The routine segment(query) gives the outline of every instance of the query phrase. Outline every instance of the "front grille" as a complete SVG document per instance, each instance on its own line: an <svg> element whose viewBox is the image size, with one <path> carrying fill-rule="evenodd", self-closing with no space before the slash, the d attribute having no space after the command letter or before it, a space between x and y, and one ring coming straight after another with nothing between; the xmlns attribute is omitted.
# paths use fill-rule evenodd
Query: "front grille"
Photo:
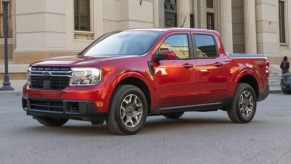
<svg viewBox="0 0 291 164"><path fill-rule="evenodd" d="M51 101L35 100L29 100L30 109L41 110L52 111L56 111L60 112L64 110L64 105L62 101Z"/></svg>
<svg viewBox="0 0 291 164"><path fill-rule="evenodd" d="M71 69L67 67L32 67L31 70L30 74L31 88L36 89L58 90L60 90L64 89L69 85L71 73Z"/></svg>
<svg viewBox="0 0 291 164"><path fill-rule="evenodd" d="M68 77L53 77L35 76L31 76L31 88L40 89L45 89L60 90L65 89L69 84L70 78Z"/></svg>

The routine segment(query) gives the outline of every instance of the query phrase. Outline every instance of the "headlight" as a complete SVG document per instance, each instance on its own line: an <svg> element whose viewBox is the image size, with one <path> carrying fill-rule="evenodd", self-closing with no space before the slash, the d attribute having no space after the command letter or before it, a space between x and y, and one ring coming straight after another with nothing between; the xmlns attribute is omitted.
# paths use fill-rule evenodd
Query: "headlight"
<svg viewBox="0 0 291 164"><path fill-rule="evenodd" d="M30 78L31 71L31 67L29 67L27 71L27 83L31 83L31 76Z"/></svg>
<svg viewBox="0 0 291 164"><path fill-rule="evenodd" d="M72 68L72 77L70 81L70 86L79 86L94 85L98 84L101 80L102 76L102 71L100 69L94 68Z"/></svg>

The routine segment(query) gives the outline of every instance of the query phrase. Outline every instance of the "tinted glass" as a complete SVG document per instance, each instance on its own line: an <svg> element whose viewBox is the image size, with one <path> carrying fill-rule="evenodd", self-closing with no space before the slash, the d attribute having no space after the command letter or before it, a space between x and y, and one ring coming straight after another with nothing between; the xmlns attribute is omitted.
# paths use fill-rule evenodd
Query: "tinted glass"
<svg viewBox="0 0 291 164"><path fill-rule="evenodd" d="M213 36L209 35L203 35L197 34L199 35L194 35L194 38L196 46L196 57L201 58L212 58L218 56L216 44Z"/></svg>
<svg viewBox="0 0 291 164"><path fill-rule="evenodd" d="M166 39L162 45L161 44L160 50L170 50L175 52L178 59L188 59L189 57L189 49L188 38L186 34L181 34L177 35L172 35Z"/></svg>
<svg viewBox="0 0 291 164"><path fill-rule="evenodd" d="M103 39L90 47L85 51L84 55L87 56L108 56L127 55L142 55L149 51L152 46L156 40L157 40L161 33L159 32L134 31L129 31L131 32L122 32L111 35L104 39Z"/></svg>

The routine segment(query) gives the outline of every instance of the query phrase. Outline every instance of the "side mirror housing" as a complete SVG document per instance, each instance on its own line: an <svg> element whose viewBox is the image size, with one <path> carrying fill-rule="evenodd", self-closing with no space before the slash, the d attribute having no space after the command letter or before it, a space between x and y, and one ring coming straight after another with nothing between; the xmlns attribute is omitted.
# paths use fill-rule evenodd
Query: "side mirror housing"
<svg viewBox="0 0 291 164"><path fill-rule="evenodd" d="M155 59L156 61L165 60L174 60L176 59L176 55L174 51L168 50L162 50L157 54L155 55Z"/></svg>

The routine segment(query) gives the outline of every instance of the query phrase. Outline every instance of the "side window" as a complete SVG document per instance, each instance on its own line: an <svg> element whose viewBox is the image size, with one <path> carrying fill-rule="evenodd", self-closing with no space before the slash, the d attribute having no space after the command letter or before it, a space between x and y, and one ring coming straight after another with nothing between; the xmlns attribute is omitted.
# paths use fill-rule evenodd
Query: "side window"
<svg viewBox="0 0 291 164"><path fill-rule="evenodd" d="M195 39L196 54L195 54L197 58L212 58L218 56L218 54L216 44L213 36L209 35L199 34L194 34L193 37L194 41Z"/></svg>
<svg viewBox="0 0 291 164"><path fill-rule="evenodd" d="M189 51L188 36L185 34L175 34L177 35L172 35L168 37L160 47L159 50L169 50L174 51L177 57L177 59L189 59Z"/></svg>

